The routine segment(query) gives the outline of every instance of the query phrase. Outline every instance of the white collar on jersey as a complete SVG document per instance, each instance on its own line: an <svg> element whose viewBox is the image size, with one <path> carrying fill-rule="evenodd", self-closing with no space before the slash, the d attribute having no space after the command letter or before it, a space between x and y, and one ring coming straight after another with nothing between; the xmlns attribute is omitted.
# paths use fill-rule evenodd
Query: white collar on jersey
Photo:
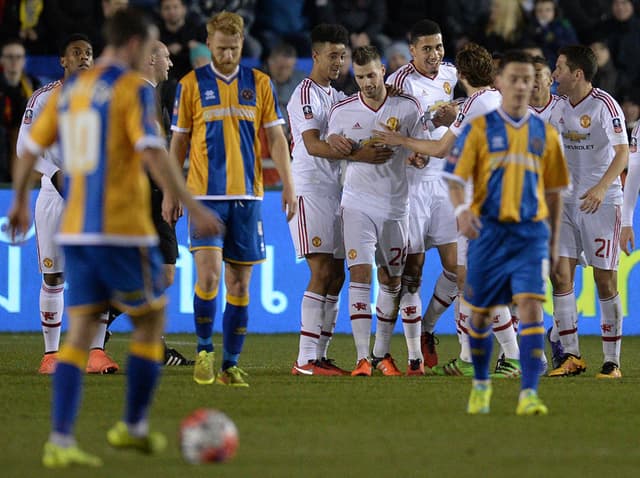
<svg viewBox="0 0 640 478"><path fill-rule="evenodd" d="M214 65L211 61L210 65L214 73L218 76L219 76L227 82L228 82L234 78L238 73L239 69L239 64L230 75L226 75L217 70Z"/></svg>

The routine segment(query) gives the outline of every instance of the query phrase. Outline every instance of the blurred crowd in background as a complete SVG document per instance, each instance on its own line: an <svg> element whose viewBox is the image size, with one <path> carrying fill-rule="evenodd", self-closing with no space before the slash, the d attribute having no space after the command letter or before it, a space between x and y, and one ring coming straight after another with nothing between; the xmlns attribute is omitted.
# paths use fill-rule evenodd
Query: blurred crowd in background
<svg viewBox="0 0 640 478"><path fill-rule="evenodd" d="M102 24L115 10L127 5L135 6L148 13L156 22L160 31L160 40L168 46L173 64L165 97L172 103L172 85L193 68L209 62L210 56L206 44L206 20L221 10L236 12L244 18L246 27L243 56L258 65L272 77L283 113L292 92L311 68L300 68L311 55L310 30L317 23L341 23L350 33L351 48L373 43L382 53L389 73L411 60L407 32L412 24L426 17L440 24L443 34L446 58L454 58L456 51L469 41L478 43L495 53L514 48L523 48L547 58L553 71L557 49L566 44L580 43L591 46L598 59L599 70L593 83L616 97L623 106L628 129L632 129L640 114L640 63L633 52L640 46L640 0L0 0L0 163L0 183L11 181L10 166L13 159L18 129L27 100L41 84L41 78L29 74L27 58L44 55L57 56L59 43L71 33L83 33L91 38L96 58L103 48ZM348 95L358 90L351 72L351 60L347 58L341 76L334 86Z"/></svg>

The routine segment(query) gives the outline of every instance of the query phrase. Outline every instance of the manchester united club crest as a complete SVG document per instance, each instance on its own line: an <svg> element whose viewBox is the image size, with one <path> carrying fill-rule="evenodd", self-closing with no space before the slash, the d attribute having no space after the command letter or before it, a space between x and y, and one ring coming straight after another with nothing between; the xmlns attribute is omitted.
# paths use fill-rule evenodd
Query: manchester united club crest
<svg viewBox="0 0 640 478"><path fill-rule="evenodd" d="M315 247L319 247L322 245L322 241L320 237L316 236L312 238L312 245Z"/></svg>
<svg viewBox="0 0 640 478"><path fill-rule="evenodd" d="M43 266L48 269L52 268L54 263L53 264L53 260L51 258L45 257L42 262Z"/></svg>
<svg viewBox="0 0 640 478"><path fill-rule="evenodd" d="M589 115L584 115L580 117L580 123L581 127L585 128L585 129L590 127L591 123L591 119Z"/></svg>
<svg viewBox="0 0 640 478"><path fill-rule="evenodd" d="M447 95L451 94L452 89L450 83L448 82L444 82L443 87L444 90Z"/></svg>
<svg viewBox="0 0 640 478"><path fill-rule="evenodd" d="M241 96L244 100L249 101L253 100L255 96L255 94L253 90L245 88L241 92Z"/></svg>
<svg viewBox="0 0 640 478"><path fill-rule="evenodd" d="M354 249L350 249L348 252L348 258L351 260L353 260L357 258L357 251Z"/></svg>
<svg viewBox="0 0 640 478"><path fill-rule="evenodd" d="M398 118L394 117L389 117L386 122L386 126L392 131L398 131L399 127L399 122Z"/></svg>

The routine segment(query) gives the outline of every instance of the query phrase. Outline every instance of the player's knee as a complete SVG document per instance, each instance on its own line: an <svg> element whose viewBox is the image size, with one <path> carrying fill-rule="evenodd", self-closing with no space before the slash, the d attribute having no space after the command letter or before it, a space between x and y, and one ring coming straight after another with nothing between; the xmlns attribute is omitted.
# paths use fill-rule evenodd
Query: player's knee
<svg viewBox="0 0 640 478"><path fill-rule="evenodd" d="M420 287L421 283L421 277L412 275L403 274L401 278L401 283L403 287L406 287L409 293L414 293L418 291Z"/></svg>
<svg viewBox="0 0 640 478"><path fill-rule="evenodd" d="M61 285L64 283L64 278L63 273L45 273L47 274L43 274L43 282L48 286L53 287Z"/></svg>
<svg viewBox="0 0 640 478"><path fill-rule="evenodd" d="M608 271L604 271L602 274L594 273L594 279L598 293L598 297L605 299L613 297L617 292L617 283L616 278L614 274L609 274Z"/></svg>

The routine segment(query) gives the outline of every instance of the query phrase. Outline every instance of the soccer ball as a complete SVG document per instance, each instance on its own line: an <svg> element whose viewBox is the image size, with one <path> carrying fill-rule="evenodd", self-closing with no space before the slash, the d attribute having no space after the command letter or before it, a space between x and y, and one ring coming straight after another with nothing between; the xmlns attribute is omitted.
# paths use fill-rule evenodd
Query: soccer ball
<svg viewBox="0 0 640 478"><path fill-rule="evenodd" d="M183 457L189 463L196 464L228 461L235 455L238 445L238 434L236 426L228 416L217 410L201 408L194 411L181 422L180 431L180 444Z"/></svg>

